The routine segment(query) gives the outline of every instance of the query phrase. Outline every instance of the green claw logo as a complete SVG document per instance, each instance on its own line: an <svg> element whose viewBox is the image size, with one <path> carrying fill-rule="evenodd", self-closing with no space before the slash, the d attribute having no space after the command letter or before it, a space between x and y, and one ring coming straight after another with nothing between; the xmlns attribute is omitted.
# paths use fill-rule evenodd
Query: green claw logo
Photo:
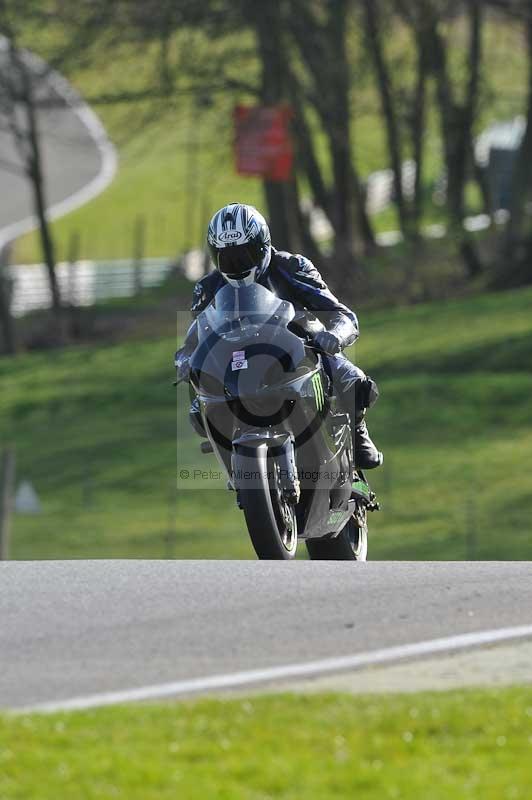
<svg viewBox="0 0 532 800"><path fill-rule="evenodd" d="M369 497L369 486L363 482L358 480L352 483L352 488L361 492L365 495Z"/></svg>
<svg viewBox="0 0 532 800"><path fill-rule="evenodd" d="M315 373L312 377L311 381L313 386L317 409L320 411L324 408L324 393L320 373Z"/></svg>
<svg viewBox="0 0 532 800"><path fill-rule="evenodd" d="M329 514L327 525L336 525L340 523L342 519L346 512L340 511L334 511Z"/></svg>

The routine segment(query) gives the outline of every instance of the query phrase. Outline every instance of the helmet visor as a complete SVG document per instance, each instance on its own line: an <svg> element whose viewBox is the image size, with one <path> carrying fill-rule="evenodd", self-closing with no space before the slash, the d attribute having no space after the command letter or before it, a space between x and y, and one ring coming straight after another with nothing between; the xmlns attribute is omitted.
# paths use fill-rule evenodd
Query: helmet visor
<svg viewBox="0 0 532 800"><path fill-rule="evenodd" d="M261 266L262 261L265 249L264 244L257 238L249 242L239 245L229 245L223 248L218 248L214 246L210 246L211 255L215 264L222 273L237 278L246 276L252 268Z"/></svg>

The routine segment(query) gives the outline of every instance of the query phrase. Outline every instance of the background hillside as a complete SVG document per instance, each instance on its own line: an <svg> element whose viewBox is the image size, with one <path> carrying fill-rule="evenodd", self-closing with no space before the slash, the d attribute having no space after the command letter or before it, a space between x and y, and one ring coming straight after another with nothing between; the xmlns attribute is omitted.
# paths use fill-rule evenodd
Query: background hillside
<svg viewBox="0 0 532 800"><path fill-rule="evenodd" d="M80 257L104 259L130 257L133 250L133 227L139 215L146 220L146 253L150 256L173 256L191 248L203 246L205 223L215 210L234 198L262 207L266 204L261 179L237 176L234 167L232 108L236 102L255 103L254 94L228 85L202 84L182 66L175 93L167 97L156 97L158 53L158 42L127 42L110 34L102 34L80 59L66 62L68 79L93 105L119 150L120 170L111 187L101 197L52 225L59 258L66 258L72 234L80 235ZM484 23L484 58L478 116L474 125L477 134L495 121L508 120L523 112L526 95L526 45L519 22L487 14ZM349 24L347 44L352 65L351 120L354 155L361 178L388 167L389 155L378 89L364 52L365 35L361 25ZM217 37L201 30L175 32L167 44L171 58L177 65L193 51L195 62L229 63L232 74L241 70L252 87L260 69L254 50L251 30ZM443 222L447 213L441 200L435 204L432 196L445 171L440 128L436 108L430 107L424 139L423 189L426 223ZM398 84L408 88L415 80L415 59L407 30L394 20L394 33L387 42L389 62ZM467 22L459 17L450 24L450 68L459 92L468 53ZM318 159L327 181L333 177L327 141L314 113L308 109ZM20 262L39 261L39 241L37 233L19 239L13 256ZM375 231L394 230L400 227L394 203L373 217ZM22 41L45 56L55 53L56 40L37 39L30 27ZM467 213L479 213L484 209L477 184L471 178L466 188ZM311 199L310 187L302 181L302 193ZM428 90L434 104L435 85Z"/></svg>
<svg viewBox="0 0 532 800"><path fill-rule="evenodd" d="M364 314L360 343L348 353L377 379L383 394L370 415L371 429L378 444L386 450L386 466L370 476L382 502L382 512L371 517L370 558L447 559L515 559L532 557L532 542L529 531L532 506L529 476L532 465L532 417L530 413L532 340L532 290L528 289ZM115 344L73 347L53 355L37 353L0 361L2 408L0 439L16 442L19 476L32 482L44 506L42 515L14 517L13 558L126 557L253 557L243 520L222 479L179 480L175 494L176 470L218 470L214 457L199 453L199 441L187 422L188 392L180 386L177 393L177 416L171 364L176 341L172 333Z"/></svg>
<svg viewBox="0 0 532 800"><path fill-rule="evenodd" d="M99 0L73 14L67 3L23 15L12 6L9 32L17 43L33 50L62 71L99 114L119 154L119 172L104 194L50 226L57 260L67 257L77 240L76 258L133 259L140 219L145 233L141 255L174 261L186 251L202 246L206 223L214 210L233 199L256 204L270 215L276 244L295 245L314 258L335 291L360 314L363 337L349 355L378 380L383 396L369 418L373 435L386 454L386 467L372 476L384 510L372 518L371 558L529 558L527 467L532 457L529 364L532 352L531 289L503 293L492 289L528 283L528 188L519 183L526 170L512 172L514 205L501 216L473 157L475 138L493 123L529 114L532 66L528 19L518 3L426 4L424 17L415 3L338 3L336 15L318 3L276 3L244 15L241 4L212 3L201 9L189 4L115 4L108 10ZM18 480L30 480L44 505L41 516L15 516L12 550L15 557L121 556L252 556L240 515L220 479L175 483L176 469L215 468L214 459L199 455L198 443L186 421L187 391L180 387L176 402L172 386L172 355L183 333L192 284L175 270L164 285L131 299L103 302L90 309L56 308L16 320L20 354L0 360L2 386L0 440L16 447ZM293 107L294 171L287 185L235 173L232 114L235 103L288 103ZM41 261L42 234L35 232L13 243L13 262ZM371 174L387 169L389 196L377 209L362 200ZM396 172L407 159L416 164L417 181L409 194ZM264 48L265 23L283 29L274 54ZM392 230L404 240L386 248L373 236ZM470 215L481 215L485 226L471 231L464 223ZM526 133L515 158L525 158L530 137ZM428 237L427 226L440 223L439 239ZM312 224L317 216L326 222L318 236ZM464 158L462 174L452 172L459 156ZM342 185L343 168L349 170L350 186Z"/></svg>

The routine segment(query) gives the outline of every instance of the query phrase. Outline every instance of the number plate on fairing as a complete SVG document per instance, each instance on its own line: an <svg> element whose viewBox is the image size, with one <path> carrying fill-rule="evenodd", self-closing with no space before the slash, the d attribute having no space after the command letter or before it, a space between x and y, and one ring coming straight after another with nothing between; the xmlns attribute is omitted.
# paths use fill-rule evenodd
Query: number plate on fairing
<svg viewBox="0 0 532 800"><path fill-rule="evenodd" d="M248 362L245 356L245 351L234 351L232 355L232 371L244 369L248 369Z"/></svg>

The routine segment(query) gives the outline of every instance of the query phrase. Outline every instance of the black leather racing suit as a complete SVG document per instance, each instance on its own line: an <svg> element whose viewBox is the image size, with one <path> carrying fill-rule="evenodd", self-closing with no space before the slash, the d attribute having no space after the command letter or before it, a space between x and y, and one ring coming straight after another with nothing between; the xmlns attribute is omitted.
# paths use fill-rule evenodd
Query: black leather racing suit
<svg viewBox="0 0 532 800"><path fill-rule="evenodd" d="M272 249L271 261L266 271L257 281L272 291L281 298L292 302L296 310L307 310L316 315L328 331L332 333L339 339L342 349L354 343L359 335L358 321L355 313L343 304L332 294L314 265L305 256ZM341 353L336 355L323 355L324 366L333 382L338 399L356 425L363 419L365 410L375 402L378 396L376 383ZM194 319L211 302L218 290L227 284L222 275L217 269L201 279L194 288L191 310ZM197 344L196 326L194 322L190 327L183 346L176 354L176 364L180 377L187 378L189 370L188 361Z"/></svg>

